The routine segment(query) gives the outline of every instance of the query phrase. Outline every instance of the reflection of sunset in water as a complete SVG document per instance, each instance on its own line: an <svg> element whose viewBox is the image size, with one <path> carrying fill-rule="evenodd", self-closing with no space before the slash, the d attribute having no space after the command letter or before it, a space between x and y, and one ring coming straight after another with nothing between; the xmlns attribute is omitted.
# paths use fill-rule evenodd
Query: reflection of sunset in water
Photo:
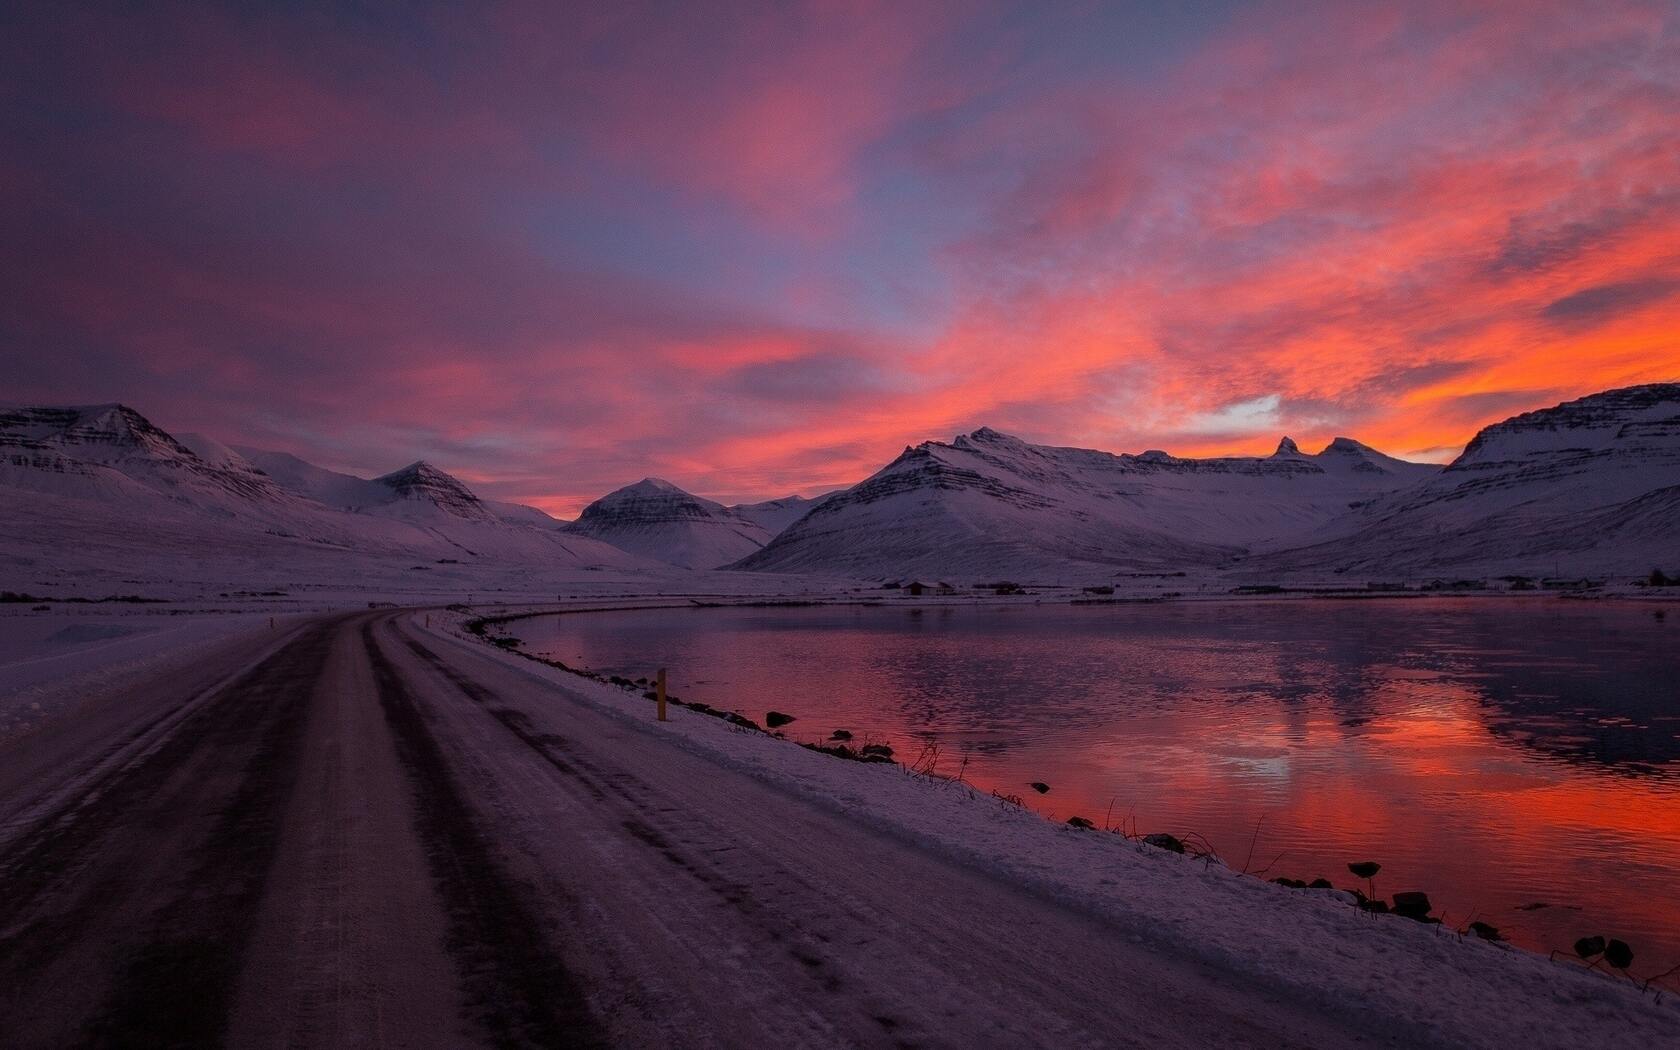
<svg viewBox="0 0 1680 1050"><path fill-rule="evenodd" d="M1680 666L1675 627L1641 606L1531 601L1258 602L1143 606L673 610L557 617L518 625L533 649L608 673L639 674L666 663L676 693L759 716L772 707L794 714L793 739L819 740L838 727L897 746L901 760L936 742L948 773L967 755L970 782L1024 796L1040 813L1206 838L1232 866L1356 886L1344 865L1354 860L1380 860L1379 893L1425 889L1452 927L1480 918L1529 948L1550 949L1597 932L1627 938L1641 955L1634 970L1648 973L1680 962L1680 911L1670 897L1680 863ZM1025 788L1034 779L1052 785L1042 797Z"/></svg>

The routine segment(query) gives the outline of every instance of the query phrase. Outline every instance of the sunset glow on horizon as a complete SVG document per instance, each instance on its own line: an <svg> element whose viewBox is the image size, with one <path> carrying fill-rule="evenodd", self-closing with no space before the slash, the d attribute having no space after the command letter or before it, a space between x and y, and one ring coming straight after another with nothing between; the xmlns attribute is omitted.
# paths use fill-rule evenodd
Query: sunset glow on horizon
<svg viewBox="0 0 1680 1050"><path fill-rule="evenodd" d="M1313 451L1342 434L1401 457L1446 461L1484 424L1605 388L1680 379L1680 8L1671 2L1607 0L1588 11L1567 3L799 4L423 5L397 20L323 6L44 10L0 16L0 187L6 195L0 328L8 368L0 402L130 404L162 425L370 475L425 457L493 496L569 515L605 491L650 474L728 501L815 493L861 480L908 445L988 425L1040 443L1188 455L1269 453L1285 433Z"/></svg>

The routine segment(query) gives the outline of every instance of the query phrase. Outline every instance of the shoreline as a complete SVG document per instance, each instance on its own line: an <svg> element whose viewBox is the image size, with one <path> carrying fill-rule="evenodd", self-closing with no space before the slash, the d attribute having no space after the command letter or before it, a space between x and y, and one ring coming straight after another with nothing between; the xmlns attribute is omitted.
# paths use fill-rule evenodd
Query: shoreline
<svg viewBox="0 0 1680 1050"><path fill-rule="evenodd" d="M653 722L650 704L637 693L523 653L510 653L469 633L463 617L431 627L432 633L497 657L534 678L565 687L641 732L667 734L682 746L924 847L1026 884L1045 896L1103 916L1163 949L1188 953L1220 968L1281 982L1295 991L1324 998L1326 1006L1372 999L1395 1001L1397 986L1427 993L1422 1004L1405 997L1391 1005L1448 1045L1508 1045L1512 1034L1527 1029L1534 1045L1550 1045L1557 1032L1572 1026L1547 1010L1548 1004L1603 1002L1627 1026L1680 1039L1680 993L1640 994L1630 983L1500 942L1490 942L1391 916L1375 916L1351 906L1343 890L1292 890L1202 859L1181 856L1116 835L1058 825L1032 811L1008 805L963 784L909 775L903 766L839 761L760 730L747 729L673 705L670 723ZM1490 1014L1504 1014L1507 1026L1498 1038L1466 1037L1470 1027L1489 1024ZM1348 968L1349 960L1363 960L1370 972ZM1256 955L1255 944L1281 955Z"/></svg>

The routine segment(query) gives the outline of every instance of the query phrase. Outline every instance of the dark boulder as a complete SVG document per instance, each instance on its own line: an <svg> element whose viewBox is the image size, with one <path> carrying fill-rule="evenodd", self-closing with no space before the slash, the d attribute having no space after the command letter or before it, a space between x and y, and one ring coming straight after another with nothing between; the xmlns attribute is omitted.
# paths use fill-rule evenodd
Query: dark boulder
<svg viewBox="0 0 1680 1050"><path fill-rule="evenodd" d="M1072 816L1067 819L1067 824L1078 829L1092 829L1095 827L1094 823L1090 820L1081 816Z"/></svg>
<svg viewBox="0 0 1680 1050"><path fill-rule="evenodd" d="M1320 889L1334 889L1333 884L1327 878L1319 877L1307 884L1307 888Z"/></svg>
<svg viewBox="0 0 1680 1050"><path fill-rule="evenodd" d="M1618 939L1610 939L1604 950L1604 959L1610 965L1618 969L1625 970L1630 966L1633 960L1633 951L1627 943Z"/></svg>
<svg viewBox="0 0 1680 1050"><path fill-rule="evenodd" d="M775 729L789 724L796 720L795 717L781 712L772 710L766 713L765 720L765 725L771 729Z"/></svg>
<svg viewBox="0 0 1680 1050"><path fill-rule="evenodd" d="M842 729L837 729L831 735L830 739L837 741L849 741L854 737L850 731Z"/></svg>
<svg viewBox="0 0 1680 1050"><path fill-rule="evenodd" d="M1419 921L1427 921L1432 905L1425 893L1418 891L1408 891L1394 894L1392 910L1396 914Z"/></svg>
<svg viewBox="0 0 1680 1050"><path fill-rule="evenodd" d="M1474 921L1469 924L1468 929L1471 934L1481 939L1496 942L1503 940L1498 928L1486 923L1478 921Z"/></svg>
<svg viewBox="0 0 1680 1050"><path fill-rule="evenodd" d="M1186 853L1183 842L1174 836L1164 833L1153 833L1143 837L1142 841L1147 844L1161 849L1180 854Z"/></svg>
<svg viewBox="0 0 1680 1050"><path fill-rule="evenodd" d="M1027 785L1040 794L1047 794L1050 789L1046 783L1040 782L1033 782Z"/></svg>

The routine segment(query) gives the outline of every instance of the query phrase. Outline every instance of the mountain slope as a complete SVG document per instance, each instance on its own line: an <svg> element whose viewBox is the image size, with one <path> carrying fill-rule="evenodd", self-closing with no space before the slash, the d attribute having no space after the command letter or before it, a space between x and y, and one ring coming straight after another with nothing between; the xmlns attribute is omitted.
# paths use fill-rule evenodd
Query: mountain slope
<svg viewBox="0 0 1680 1050"><path fill-rule="evenodd" d="M611 492L587 506L576 521L564 528L568 533L590 537L638 555L686 568L707 569L731 563L757 550L770 540L770 534L764 527L715 502L692 495L669 482L653 477Z"/></svg>
<svg viewBox="0 0 1680 1050"><path fill-rule="evenodd" d="M374 480L321 468L288 453L237 446L230 450L265 472L283 489L337 509L363 513L412 518L426 502L443 514L468 520L486 520L485 515L475 509L462 512L457 508L482 508L503 521L554 528L562 524L535 507L482 499L471 492L462 482L423 461ZM187 435L182 441L194 447L203 439Z"/></svg>
<svg viewBox="0 0 1680 1050"><path fill-rule="evenodd" d="M409 516L416 513L430 517L439 513L466 521L492 522L500 519L459 480L424 461L418 461L405 467L374 479L374 483L390 493L392 497L387 504L400 516Z"/></svg>
<svg viewBox="0 0 1680 1050"><path fill-rule="evenodd" d="M1481 430L1454 463L1418 487L1376 500L1323 531L1319 543L1255 559L1246 571L1261 574L1324 572L1392 575L1443 572L1538 575L1614 572L1638 575L1657 565L1680 564L1680 514L1672 513L1680 499L1680 384L1654 384L1607 391L1515 417Z"/></svg>
<svg viewBox="0 0 1680 1050"><path fill-rule="evenodd" d="M222 513L243 514L294 510L298 502L259 470L232 453L221 459L205 459L133 410L120 404L64 407L20 407L0 409L0 484L43 494L85 495L105 499L182 503Z"/></svg>
<svg viewBox="0 0 1680 1050"><path fill-rule="evenodd" d="M283 577L345 581L372 574L386 580L432 565L521 567L525 571L569 567L653 568L650 563L586 536L568 536L555 527L501 516L457 480L423 462L370 482L318 469L293 457L259 456L282 470L279 480L241 452L195 435L179 441L125 405L0 410L0 530L8 539L0 554L0 574L40 581L42 573L106 579L203 580Z"/></svg>
<svg viewBox="0 0 1680 1050"><path fill-rule="evenodd" d="M834 493L827 493L813 498L807 498L796 495L750 504L740 504L726 508L734 514L758 525L773 538L817 506L831 498Z"/></svg>
<svg viewBox="0 0 1680 1050"><path fill-rule="evenodd" d="M984 427L949 443L929 442L910 448L868 480L824 502L766 546L734 567L758 571L803 571L867 577L1017 578L1087 582L1123 571L1152 571L1218 564L1245 551L1305 536L1364 500L1416 484L1440 468L1398 461L1345 438L1316 455L1305 455L1286 437L1272 456L1195 460L1151 451L1136 455L1034 445Z"/></svg>

